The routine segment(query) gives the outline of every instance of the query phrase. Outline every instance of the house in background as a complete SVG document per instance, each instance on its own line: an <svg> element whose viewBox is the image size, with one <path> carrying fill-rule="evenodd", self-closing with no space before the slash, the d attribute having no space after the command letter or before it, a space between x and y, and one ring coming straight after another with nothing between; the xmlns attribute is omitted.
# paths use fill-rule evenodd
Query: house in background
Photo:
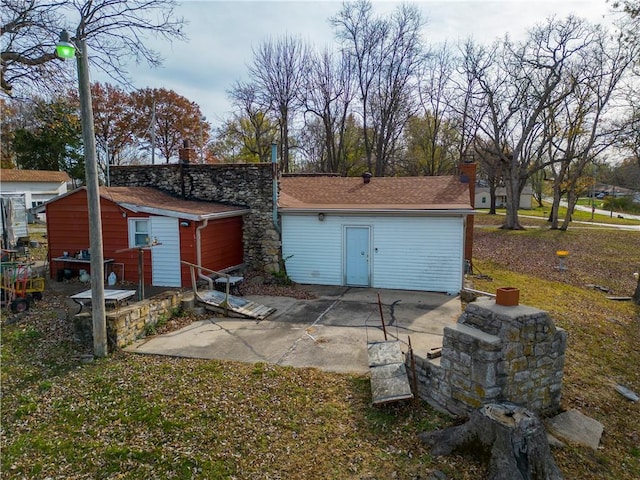
<svg viewBox="0 0 640 480"><path fill-rule="evenodd" d="M335 285L431 291L457 294L463 286L466 257L470 260L472 247L473 191L475 184L475 165L471 164L472 170L460 176L416 177L372 177L368 174L362 177L284 176L280 180L278 207L282 230L282 254L288 275L296 282L304 284Z"/></svg>
<svg viewBox="0 0 640 480"><path fill-rule="evenodd" d="M489 187L477 186L475 192L475 208L488 209L492 206L491 205L490 191ZM533 189L528 185L526 185L523 190L520 196L520 209L533 209ZM496 208L505 208L507 203L506 189L503 187L498 187L496 190Z"/></svg>
<svg viewBox="0 0 640 480"><path fill-rule="evenodd" d="M67 192L67 185L71 180L66 172L37 170L0 169L0 178L1 190L3 194L14 193L20 193L25 195L25 208L30 209L45 203L54 198Z"/></svg>
<svg viewBox="0 0 640 480"><path fill-rule="evenodd" d="M102 221L104 258L110 260L106 265L105 272L112 270L122 279L135 283L139 282L138 267L138 253L142 247L144 269L144 283L148 285L172 287L191 287L190 268L180 263L184 261L218 271L239 267L243 262L243 216L249 212L247 208L208 202L179 199L152 187L100 187L100 200ZM59 271L72 268L89 270L89 262L80 264L63 260L65 251L72 257L89 248L89 235L87 197L86 188L82 187L46 203L48 244L52 278L59 275ZM149 248L143 248L154 241L158 244Z"/></svg>

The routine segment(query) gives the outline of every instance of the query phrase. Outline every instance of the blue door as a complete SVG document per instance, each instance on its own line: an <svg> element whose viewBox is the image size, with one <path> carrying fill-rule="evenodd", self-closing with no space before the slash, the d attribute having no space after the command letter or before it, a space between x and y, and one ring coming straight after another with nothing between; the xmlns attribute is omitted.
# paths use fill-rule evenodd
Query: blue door
<svg viewBox="0 0 640 480"><path fill-rule="evenodd" d="M345 284L355 286L369 286L369 242L370 230L368 226L362 227L345 227L345 243L346 247L345 254Z"/></svg>

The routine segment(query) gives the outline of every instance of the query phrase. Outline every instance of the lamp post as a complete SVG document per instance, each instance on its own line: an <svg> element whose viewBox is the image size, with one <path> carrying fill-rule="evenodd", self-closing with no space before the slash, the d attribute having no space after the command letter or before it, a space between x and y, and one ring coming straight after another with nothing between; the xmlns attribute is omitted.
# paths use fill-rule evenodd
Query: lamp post
<svg viewBox="0 0 640 480"><path fill-rule="evenodd" d="M63 59L76 58L81 112L81 119L85 162L86 184L88 204L90 251L92 306L93 340L94 355L98 357L107 356L106 325L104 293L104 272L101 213L94 127L89 75L88 54L85 39L77 39L72 43L68 32L64 29L60 35L60 40L56 47L56 54Z"/></svg>

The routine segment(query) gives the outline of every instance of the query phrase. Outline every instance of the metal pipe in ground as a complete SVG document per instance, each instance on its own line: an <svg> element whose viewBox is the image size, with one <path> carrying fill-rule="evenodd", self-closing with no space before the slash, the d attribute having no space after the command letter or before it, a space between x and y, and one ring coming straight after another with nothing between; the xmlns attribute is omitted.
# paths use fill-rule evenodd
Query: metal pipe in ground
<svg viewBox="0 0 640 480"><path fill-rule="evenodd" d="M387 341L387 335L386 328L383 315L382 306L379 292L377 293L378 303L379 309L382 326L384 336L384 340Z"/></svg>
<svg viewBox="0 0 640 480"><path fill-rule="evenodd" d="M410 336L408 336L408 342L411 362L412 378L414 398L414 406L419 406L419 402L418 387L416 370L415 359L413 349L411 343Z"/></svg>

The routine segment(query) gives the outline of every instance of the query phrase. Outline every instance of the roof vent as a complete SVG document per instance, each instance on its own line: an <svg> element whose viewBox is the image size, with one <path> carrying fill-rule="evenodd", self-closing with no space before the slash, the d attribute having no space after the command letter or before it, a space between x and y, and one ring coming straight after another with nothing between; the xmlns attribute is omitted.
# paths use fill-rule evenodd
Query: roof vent
<svg viewBox="0 0 640 480"><path fill-rule="evenodd" d="M364 183L366 184L370 183L370 181L373 175L369 172L366 172L362 175Z"/></svg>

